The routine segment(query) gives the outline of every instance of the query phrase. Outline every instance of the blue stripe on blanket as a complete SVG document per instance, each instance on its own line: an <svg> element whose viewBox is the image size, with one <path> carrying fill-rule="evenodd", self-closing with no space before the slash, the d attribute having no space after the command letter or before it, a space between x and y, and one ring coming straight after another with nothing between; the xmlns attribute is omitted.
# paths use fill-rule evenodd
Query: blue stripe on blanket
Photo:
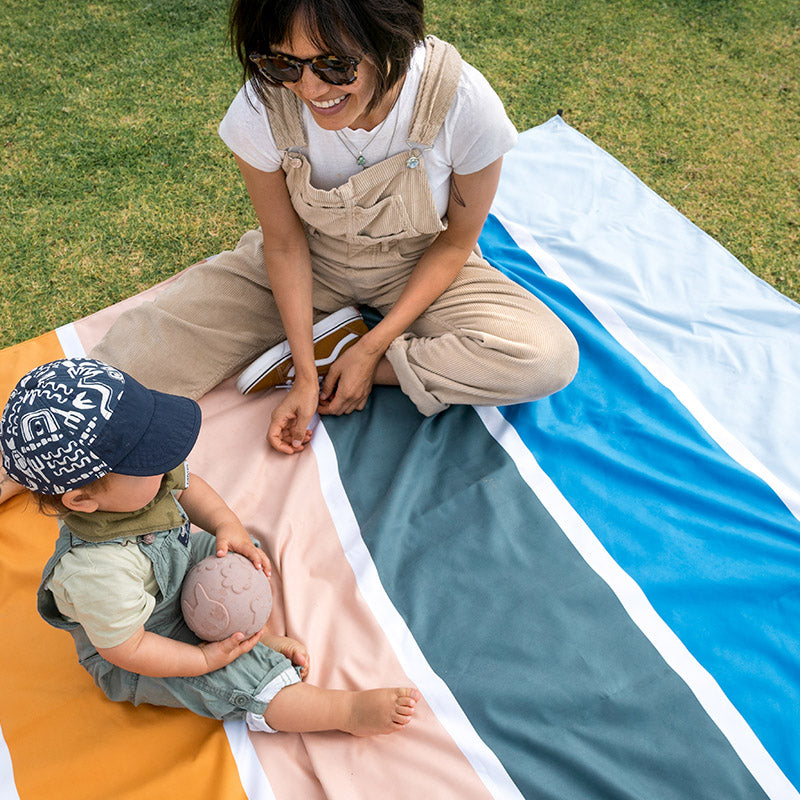
<svg viewBox="0 0 800 800"><path fill-rule="evenodd" d="M545 277L531 257L514 243L498 221L490 217L480 243L491 262L552 306L576 334L581 352L581 365L575 381L564 391L541 402L502 410L542 467L617 562L639 584L658 613L720 685L789 779L800 784L796 726L800 697L797 669L800 651L800 523L764 483L725 454L668 391L619 346L566 287Z"/></svg>

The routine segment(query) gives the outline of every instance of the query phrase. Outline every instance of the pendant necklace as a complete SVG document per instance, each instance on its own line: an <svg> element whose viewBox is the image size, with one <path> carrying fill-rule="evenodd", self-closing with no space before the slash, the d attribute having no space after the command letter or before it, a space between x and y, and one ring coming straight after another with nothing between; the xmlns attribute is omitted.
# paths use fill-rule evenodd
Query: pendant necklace
<svg viewBox="0 0 800 800"><path fill-rule="evenodd" d="M359 148L352 144L341 130L336 130L335 133L337 137L354 158L357 164L362 170L366 169L366 159L363 152L372 144L382 129L394 109L394 102L387 115L375 129L372 135L363 147ZM387 158L397 128L399 113L395 117L394 126L387 149L386 156Z"/></svg>
<svg viewBox="0 0 800 800"><path fill-rule="evenodd" d="M384 124L382 122L376 129L373 135L362 148L359 149L352 145L340 129L335 131L337 137L340 141L355 159L356 163L360 166L362 170L366 168L366 159L363 153L372 143Z"/></svg>

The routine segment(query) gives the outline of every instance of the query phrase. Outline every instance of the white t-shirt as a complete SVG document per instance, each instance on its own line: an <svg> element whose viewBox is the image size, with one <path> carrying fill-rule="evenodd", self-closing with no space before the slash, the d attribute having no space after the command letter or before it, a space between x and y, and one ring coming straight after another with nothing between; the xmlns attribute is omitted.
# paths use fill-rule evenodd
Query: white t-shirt
<svg viewBox="0 0 800 800"><path fill-rule="evenodd" d="M433 149L424 153L424 163L439 216L444 216L447 209L451 173L470 174L488 166L514 146L517 135L500 99L480 72L464 61L460 82L445 121L434 142ZM252 88L247 92L244 86L235 97L219 127L220 137L239 158L259 170L273 172L281 168L283 153L276 148L265 109ZM411 64L399 97L386 119L371 131L346 128L341 132L356 152L362 151L368 167L397 153L409 150L408 135L413 108L424 65L425 47L421 43L414 51ZM317 188L328 190L341 185L361 170L353 155L335 132L322 129L314 121L310 111L303 104L303 116L308 142L303 151L311 165L311 182Z"/></svg>

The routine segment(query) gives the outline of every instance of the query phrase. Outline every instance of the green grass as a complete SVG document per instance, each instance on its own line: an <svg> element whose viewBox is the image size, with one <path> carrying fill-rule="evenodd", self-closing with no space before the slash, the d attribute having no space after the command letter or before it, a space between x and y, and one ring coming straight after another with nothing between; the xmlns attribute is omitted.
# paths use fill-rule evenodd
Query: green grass
<svg viewBox="0 0 800 800"><path fill-rule="evenodd" d="M225 41L226 5L222 0L102 0L94 3L44 0L4 0L0 35L0 347L24 340L133 294L206 255L231 246L255 220L233 160L216 134L217 125L238 86L239 69ZM428 0L428 30L456 44L465 58L485 73L507 105L519 130L541 123L561 109L566 120L612 154L761 277L795 300L800 300L800 8L795 0L575 0L571 2L524 2L508 0Z"/></svg>

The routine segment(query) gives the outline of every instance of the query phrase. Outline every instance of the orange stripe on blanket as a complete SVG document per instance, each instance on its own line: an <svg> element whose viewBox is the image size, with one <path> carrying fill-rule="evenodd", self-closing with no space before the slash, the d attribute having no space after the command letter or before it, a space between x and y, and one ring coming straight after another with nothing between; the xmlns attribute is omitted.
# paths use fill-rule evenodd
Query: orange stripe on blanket
<svg viewBox="0 0 800 800"><path fill-rule="evenodd" d="M33 368L64 356L55 332L51 331L38 337L0 351L0 404L4 407L9 395L20 378Z"/></svg>
<svg viewBox="0 0 800 800"><path fill-rule="evenodd" d="M200 718L186 711L108 702L78 663L70 635L47 626L37 614L35 595L43 566L51 553L57 531L56 520L39 515L28 493L0 506L0 723L11 757L16 787L21 800L109 800L139 800L162 797L190 797L194 800L242 800L245 796L221 723ZM0 351L0 387L3 404L17 380L32 367L63 356L55 333Z"/></svg>
<svg viewBox="0 0 800 800"><path fill-rule="evenodd" d="M233 506L251 532L261 541L274 564L272 583L274 605L269 627L305 642L311 655L310 681L326 688L351 689L411 685L381 627L359 590L321 492L317 461L310 447L297 457L274 453L263 440L270 414L283 392L241 398L229 382L202 399L204 424L197 446L189 458L192 470L204 476ZM251 741L277 800L357 800L361 798L428 797L447 796L475 800L489 796L483 783L424 701L407 729L392 735L360 739L342 733L290 734L251 734Z"/></svg>

